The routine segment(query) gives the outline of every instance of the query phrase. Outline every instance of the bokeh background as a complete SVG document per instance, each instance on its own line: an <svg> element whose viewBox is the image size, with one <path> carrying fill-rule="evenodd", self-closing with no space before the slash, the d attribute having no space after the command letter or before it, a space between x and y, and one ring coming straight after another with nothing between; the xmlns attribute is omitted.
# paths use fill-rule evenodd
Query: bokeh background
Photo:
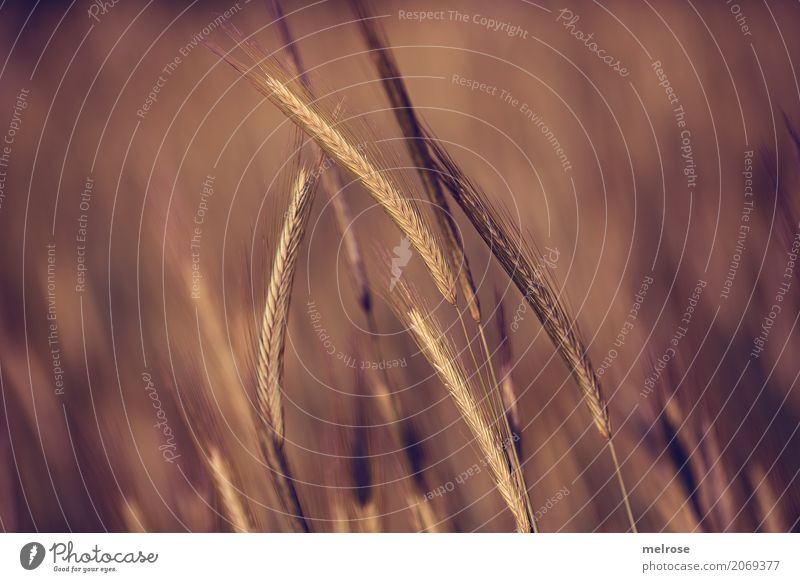
<svg viewBox="0 0 800 582"><path fill-rule="evenodd" d="M468 172L526 235L573 309L608 398L616 444L639 528L644 531L794 531L800 520L798 354L800 203L798 199L800 104L796 2L696 2L400 1L373 3L420 116ZM0 524L4 531L230 531L207 460L212 445L228 462L230 485L239 492L257 530L287 530L258 449L252 414L254 344L271 246L286 206L288 179L300 156L292 124L204 45L233 46L219 24L225 20L285 57L269 2L4 2L0 7L0 134L4 135L0 208ZM364 191L345 176L342 192L318 192L301 255L289 323L285 396L287 447L304 507L316 531L414 531L411 504L428 503L443 531L512 531L512 520L486 471L459 483L456 478L479 460L469 433L443 387L387 304L390 253L403 237ZM522 419L521 448L526 479L542 531L623 531L628 527L610 460L572 381L537 320L461 214L456 213L487 315L490 344L497 346L496 305L504 305L514 357L512 371ZM281 4L321 100L341 106L347 122L386 151L397 172L408 171L401 136L347 1L302 1ZM332 196L346 197L375 291L380 361L358 304L330 203ZM385 378L370 362L402 361L389 371L391 404L403 413L399 432L382 424L370 385ZM435 307L437 299L421 261L413 256L403 273ZM417 500L404 493L411 478L445 494ZM400 460L409 446L419 475L410 478ZM600 60L594 47L619 60L625 76ZM367 490L371 516L350 510ZM437 12L424 22L408 15L418 11Z"/></svg>

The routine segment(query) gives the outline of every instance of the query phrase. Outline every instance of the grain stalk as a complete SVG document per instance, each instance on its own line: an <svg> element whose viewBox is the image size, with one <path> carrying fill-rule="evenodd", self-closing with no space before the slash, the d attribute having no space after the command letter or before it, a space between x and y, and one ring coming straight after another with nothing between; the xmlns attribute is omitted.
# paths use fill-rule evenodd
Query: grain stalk
<svg viewBox="0 0 800 582"><path fill-rule="evenodd" d="M501 219L487 202L488 198L459 168L452 158L435 140L428 136L426 140L433 153L441 179L498 261L532 308L540 322L566 364L582 393L597 429L608 444L626 511L631 531L636 532L636 526L614 445L607 405L602 395L600 385L592 366L576 325L571 319L556 290L556 286L533 258L521 236L508 222Z"/></svg>
<svg viewBox="0 0 800 582"><path fill-rule="evenodd" d="M441 531L439 527L440 522L437 518L432 507L427 500L415 498L407 491L406 498L406 502L412 513L413 525L415 533L438 533Z"/></svg>
<svg viewBox="0 0 800 582"><path fill-rule="evenodd" d="M369 330L373 335L377 335L377 330L372 309L372 300L367 271L359 243L352 227L352 214L346 199L341 194L344 187L338 172L326 172L321 175L320 186L329 196L333 207L338 231L344 243L345 253L352 278L358 294L360 308L364 312ZM313 88L311 79L308 74L279 0L266 0L267 8L271 11L285 49L288 53L290 66L304 88L311 94Z"/></svg>
<svg viewBox="0 0 800 582"><path fill-rule="evenodd" d="M231 473L227 464L216 447L212 447L207 461L215 487L219 494L224 516L237 532L249 532L253 530L245 508L242 503L238 492L233 484Z"/></svg>
<svg viewBox="0 0 800 582"><path fill-rule="evenodd" d="M135 500L123 498L121 512L126 534L127 533L146 533L147 530L141 509Z"/></svg>
<svg viewBox="0 0 800 582"><path fill-rule="evenodd" d="M505 411L512 431L519 434L521 430L521 422L517 398L512 377L513 365L513 359L511 341L507 332L507 325L502 298L496 289L497 314L496 318L499 346L501 379L499 385L502 404Z"/></svg>
<svg viewBox="0 0 800 582"><path fill-rule="evenodd" d="M366 4L360 0L349 0L354 12L358 18L358 24L366 44L370 50L369 54L381 78L382 86L391 105L395 118L405 137L407 149L430 201L436 210L435 215L449 251L451 263L458 269L459 280L472 319L476 323L485 360L488 389L483 377L483 371L474 354L466 327L459 312L459 316L473 361L478 369L481 383L494 413L499 407L495 392L489 387L498 385L482 319L479 297L461 236L443 190L425 135L423 127L418 118L400 71L383 31ZM520 437L504 418L505 427L508 438ZM519 459L509 459L513 466L519 466ZM514 457L518 451L515 446L509 454Z"/></svg>
<svg viewBox="0 0 800 582"><path fill-rule="evenodd" d="M291 87L281 65L253 42L243 38L241 34L230 27L226 27L230 35L254 62L255 66L247 66L230 55L212 47L215 52L249 80L251 84L314 140L320 147L358 180L407 237L428 268L439 291L450 304L456 303L455 277L436 237L426 224L415 205L400 193L398 186L375 165L342 131L311 103L311 98L296 87Z"/></svg>
<svg viewBox="0 0 800 582"><path fill-rule="evenodd" d="M373 302L366 267L358 240L352 227L352 214L345 198L341 194L343 186L338 172L323 172L319 185L330 196L339 233L343 240L349 271L358 294L358 302L366 321L367 327L372 339L371 343L376 361L384 361L378 330L373 309ZM388 369L384 366L381 371L383 381L370 382L369 387L381 404L378 408L383 422L389 424L392 438L397 446L405 444L401 427L412 430L406 419L400 402L391 398L392 381ZM280 0L265 0L272 14L283 44L289 55L289 62L295 75L309 93L313 93L313 85L282 8ZM407 487L411 489L406 496L423 498L425 494L424 475L414 475L414 469L408 448L404 447L402 456L404 469L413 477ZM436 525L437 521L434 509L427 505L424 510L414 509L415 521L421 522L426 531L437 531ZM418 504L415 500L412 507L417 508ZM423 142L419 142L422 147L426 147Z"/></svg>
<svg viewBox="0 0 800 582"><path fill-rule="evenodd" d="M383 32L365 3L358 0L350 0L351 5L358 18L358 24L366 44L370 50L369 55L380 75L384 91L392 106L392 110L398 124L403 132L407 149L430 201L436 209L435 215L449 251L452 265L458 269L458 276L471 316L476 323L481 322L481 311L477 291L459 232L440 183L437 178L434 163L424 137L424 132L419 121L397 64Z"/></svg>
<svg viewBox="0 0 800 582"><path fill-rule="evenodd" d="M308 220L319 169L311 173L301 170L293 183L291 198L278 242L271 269L259 343L257 366L257 393L256 398L260 420L266 426L260 433L261 449L274 475L279 496L296 529L300 531L309 531L291 474L289 464L284 452L285 436L282 401L283 359L292 285L298 253Z"/></svg>
<svg viewBox="0 0 800 582"><path fill-rule="evenodd" d="M511 466L505 449L510 445L482 405L476 400L466 372L463 368L453 348L444 335L437 322L425 318L417 308L412 306L413 301L404 301L407 305L398 309L398 313L408 326L418 345L443 382L471 432L485 461L489 468L499 492L511 511L519 532L537 531L536 523L527 498L527 492L518 467Z"/></svg>

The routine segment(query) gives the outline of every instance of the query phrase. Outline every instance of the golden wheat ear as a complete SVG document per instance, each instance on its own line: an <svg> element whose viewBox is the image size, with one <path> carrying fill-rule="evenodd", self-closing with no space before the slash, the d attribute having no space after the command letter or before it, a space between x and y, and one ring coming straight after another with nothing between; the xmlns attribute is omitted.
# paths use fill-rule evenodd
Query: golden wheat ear
<svg viewBox="0 0 800 582"><path fill-rule="evenodd" d="M334 211L338 232L344 243L345 253L351 277L358 294L359 305L364 313L372 334L377 335L372 308L373 301L369 285L369 280L361 248L352 225L353 221L349 205L342 193L345 187L338 171L325 171L320 178L320 187L330 198ZM310 93L314 87L305 67L296 41L292 33L279 0L267 1L267 6L272 16L285 49L288 53L291 68L303 87Z"/></svg>
<svg viewBox="0 0 800 582"><path fill-rule="evenodd" d="M443 182L491 251L536 314L543 327L564 361L582 393L595 425L602 437L607 440L631 530L636 533L636 526L614 445L607 404L602 394L600 385L575 322L560 297L556 286L532 255L520 232L507 221L502 220L491 206L485 193L465 175L443 147L426 131L426 140L432 151Z"/></svg>
<svg viewBox="0 0 800 582"><path fill-rule="evenodd" d="M251 532L253 529L246 510L241 501L240 495L236 488L228 465L216 447L212 447L209 453L208 463L213 482L220 498L221 506L226 519L227 519L236 532Z"/></svg>
<svg viewBox="0 0 800 582"><path fill-rule="evenodd" d="M309 95L299 87L292 86L280 64L255 43L246 39L232 27L226 26L227 31L253 62L253 66L248 66L212 45L207 46L249 80L254 87L266 97L321 147L327 154L356 178L408 238L432 275L433 280L443 297L452 304L456 301L455 276L438 240L425 222L416 206L407 198L401 194L400 189L343 131L314 105Z"/></svg>
<svg viewBox="0 0 800 582"><path fill-rule="evenodd" d="M121 506L121 513L126 533L147 533L147 526L140 507L138 503L132 499L123 499Z"/></svg>
<svg viewBox="0 0 800 582"><path fill-rule="evenodd" d="M268 282L266 300L258 346L256 400L258 412L258 420L261 424L260 439L262 453L275 478L276 488L285 510L299 531L309 531L284 451L285 434L282 401L283 379L283 360L292 286L299 248L305 232L309 216L319 170L318 166L312 173L301 169L292 186L291 197L278 240Z"/></svg>
<svg viewBox="0 0 800 582"><path fill-rule="evenodd" d="M358 300L371 336L375 360L384 361L382 353L367 271L360 246L352 226L352 216L347 202L342 193L344 187L338 171L323 172L320 181L320 188L330 196L339 233L343 241L350 274L358 294ZM413 432L404 416L401 402L391 397L392 381L387 368L382 368L383 381L375 380L368 382L369 388L382 404L379 408L383 421L391 425L391 435L397 446L404 445L404 432ZM306 90L312 91L313 83L304 66L301 55L284 14L280 0L272 0L268 4L295 75ZM427 489L424 485L424 474L415 472L409 446L403 446L402 463L408 474L414 474L406 486L412 490L406 493L412 498L423 499ZM419 508L415 500L412 506L418 524L427 531L436 531L439 520L432 507L426 504L424 508ZM473 317L481 317L475 296ZM459 265L459 260L454 256L452 265ZM435 185L442 194L439 184L435 180ZM460 271L459 278L463 280L464 272ZM426 144L418 142L424 149ZM443 209L450 214L445 205ZM425 173L429 179L431 173ZM440 213L436 216L441 220Z"/></svg>
<svg viewBox="0 0 800 582"><path fill-rule="evenodd" d="M537 531L537 525L530 507L527 490L519 464L514 462L516 456L509 455L507 448L514 446L508 437L504 419L494 417L488 398L478 398L478 393L451 342L445 335L438 321L432 316L426 317L419 307L420 303L406 286L400 284L392 298L392 306L443 383L471 433L484 462L489 468L497 489L513 515L517 531L522 532Z"/></svg>
<svg viewBox="0 0 800 582"><path fill-rule="evenodd" d="M520 233L500 217L487 201L487 197L459 168L449 155L434 139L428 139L440 168L442 179L455 199L495 257L530 305L582 391L598 431L607 440L612 433L606 405L600 390L600 386L574 321L569 315L553 282L533 258Z"/></svg>
<svg viewBox="0 0 800 582"><path fill-rule="evenodd" d="M499 420L490 418L482 404L476 400L474 390L470 385L468 377L452 347L446 339L437 323L430 318L426 318L415 307L406 311L406 320L417 343L446 386L467 425L470 429L486 461L495 480L498 490L514 516L517 531L526 532L537 529L535 523L526 503L527 493L518 477L519 473L510 467L505 449L513 444L507 442L498 426Z"/></svg>
<svg viewBox="0 0 800 582"><path fill-rule="evenodd" d="M406 139L407 149L426 192L436 210L435 215L449 252L452 265L459 270L458 277L472 319L476 322L481 322L481 309L477 290L459 231L438 178L434 162L424 136L424 131L415 111L398 66L386 39L385 34L365 3L360 0L350 0L351 7L358 18L358 24L372 60L381 77L383 89L392 106L392 111Z"/></svg>
<svg viewBox="0 0 800 582"><path fill-rule="evenodd" d="M291 288L294 276L298 251L307 225L316 178L301 169L293 185L290 202L285 217L271 268L262 323L257 364L258 387L257 394L257 403L261 414L268 423L276 441L282 444L284 439L284 424L281 397L281 387L283 376L283 360L286 329L291 296Z"/></svg>

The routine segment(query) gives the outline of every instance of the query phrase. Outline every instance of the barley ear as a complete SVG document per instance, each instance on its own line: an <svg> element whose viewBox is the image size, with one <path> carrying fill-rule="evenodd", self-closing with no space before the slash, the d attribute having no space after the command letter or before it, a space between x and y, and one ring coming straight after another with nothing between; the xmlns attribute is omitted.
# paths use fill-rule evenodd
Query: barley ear
<svg viewBox="0 0 800 582"><path fill-rule="evenodd" d="M481 322L481 310L477 290L459 231L442 188L430 151L424 137L424 131L415 111L398 66L382 30L366 4L360 0L350 0L354 13L359 17L358 24L369 50L369 54L381 77L383 89L392 106L392 111L406 139L407 148L428 196L436 209L435 215L449 252L452 265L458 269L458 278L472 318L475 322Z"/></svg>
<svg viewBox="0 0 800 582"><path fill-rule="evenodd" d="M257 365L257 386L256 397L259 419L264 426L260 433L260 442L263 454L274 476L278 493L286 511L299 531L309 531L308 525L304 518L297 492L292 479L289 464L283 449L285 438L282 399L283 371L283 359L292 285L299 248L306 228L316 183L318 169L311 173L301 170L293 183L291 197L279 238L269 277L266 302L259 341Z"/></svg>
<svg viewBox="0 0 800 582"><path fill-rule="evenodd" d="M266 97L310 137L332 158L355 177L409 239L431 274L435 284L444 298L452 304L456 301L455 276L437 238L426 224L416 206L407 198L401 194L398 186L358 147L331 121L310 103L310 98L300 90L291 86L281 66L254 43L246 40L228 27L228 31L231 36L256 64L250 68L217 48L209 47L243 75Z"/></svg>
<svg viewBox="0 0 800 582"><path fill-rule="evenodd" d="M470 384L469 377L452 346L444 335L438 323L432 318L426 318L415 306L397 307L398 313L407 325L417 344L444 384L471 433L495 482L497 489L513 515L518 533L536 531L537 527L527 499L527 490L518 467L511 467L505 448L513 445L504 439L505 432L500 429L500 419L490 417L485 405L476 399L476 391Z"/></svg>
<svg viewBox="0 0 800 582"><path fill-rule="evenodd" d="M216 489L220 497L222 507L225 517L238 532L249 532L253 530L245 508L242 503L238 492L233 484L231 473L227 464L216 447L213 447L209 453L208 465Z"/></svg>

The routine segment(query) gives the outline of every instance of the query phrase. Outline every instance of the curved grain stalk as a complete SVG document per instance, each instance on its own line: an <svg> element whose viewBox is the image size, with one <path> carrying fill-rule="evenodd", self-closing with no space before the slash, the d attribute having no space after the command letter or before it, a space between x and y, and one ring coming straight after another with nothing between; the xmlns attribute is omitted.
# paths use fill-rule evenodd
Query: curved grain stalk
<svg viewBox="0 0 800 582"><path fill-rule="evenodd" d="M569 315L557 292L555 285L533 257L521 234L507 221L502 220L488 203L486 195L463 173L445 150L428 135L427 140L440 171L441 179L498 261L530 305L576 381L593 418L594 423L601 435L608 443L629 521L631 531L636 532L636 526L612 438L612 430L606 402L601 393L601 388L576 324Z"/></svg>
<svg viewBox="0 0 800 582"><path fill-rule="evenodd" d="M321 175L320 186L330 197L340 237L343 241L350 274L357 292L359 305L363 313L371 336L375 360L384 361L378 329L373 308L373 301L366 267L360 245L352 226L352 215L345 196L333 194L344 189L339 172L326 172ZM391 425L391 436L398 447L403 446L402 463L412 478L407 486L412 490L406 493L409 498L424 498L426 489L424 475L415 471L410 447L404 446L404 434L414 435L414 429L406 419L401 402L392 398L391 388L392 382L388 369L382 368L383 381L376 379L368 383L368 387L381 404L378 408L383 422ZM285 48L289 55L289 62L295 75L306 90L312 92L313 85L282 8L280 0L270 0L266 3L271 12ZM425 531L437 531L438 520L434 508L427 506L422 510L415 510L415 520ZM442 194L444 213L449 217L446 200ZM423 141L417 141L419 148L428 151ZM442 195L438 181L434 179L433 184ZM480 314L475 294L475 309L479 318ZM453 256L453 264L458 265L461 260ZM463 287L464 272L458 272ZM411 435L412 443L417 439ZM414 500L413 508L419 504ZM436 217L441 221L440 212ZM425 173L430 180L431 174Z"/></svg>
<svg viewBox="0 0 800 582"><path fill-rule="evenodd" d="M227 464L216 447L212 447L209 453L208 464L215 487L220 497L221 504L225 517L237 532L249 532L253 531L247 512L233 483L231 473Z"/></svg>
<svg viewBox="0 0 800 582"><path fill-rule="evenodd" d="M479 450L494 479L497 488L513 515L518 532L537 531L537 526L528 499L527 492L519 465L510 462L517 457L508 454L507 447L513 446L506 437L506 433L499 428L500 419L491 419L484 406L475 398L474 388L470 384L469 378L452 346L443 334L437 322L430 318L426 319L416 307L408 305L396 309L410 330L416 342L445 385L461 415L472 433Z"/></svg>
<svg viewBox="0 0 800 582"><path fill-rule="evenodd" d="M407 148L430 200L436 209L435 214L441 231L444 235L450 255L452 265L458 268L458 276L472 319L479 324L481 320L480 302L463 243L440 182L437 177L434 162L424 136L424 131L418 119L398 66L389 47L383 32L365 3L360 0L350 0L353 10L359 19L358 24L367 45L370 50L369 54L380 75L384 91L392 106L394 115L406 138Z"/></svg>
<svg viewBox="0 0 800 582"><path fill-rule="evenodd" d="M338 231L344 242L345 254L354 285L357 290L359 304L366 317L371 333L377 335L372 308L372 299L366 267L359 243L352 227L352 213L345 197L340 194L344 188L339 172L324 172L320 176L320 187L330 198L336 220ZM312 84L282 8L280 0L268 0L267 5L271 12L285 48L289 55L289 59L295 75L306 90L311 92Z"/></svg>
<svg viewBox="0 0 800 582"><path fill-rule="evenodd" d="M278 492L285 509L299 531L309 531L292 478L288 462L283 450L285 439L282 402L283 358L292 284L299 247L305 231L309 215L318 172L307 173L301 169L293 184L290 203L287 211L271 269L259 343L257 365L257 390L256 397L259 419L265 426L260 433L261 448L266 460L274 475Z"/></svg>
<svg viewBox="0 0 800 582"><path fill-rule="evenodd" d="M278 63L253 42L243 38L241 34L226 26L230 35L254 62L254 66L247 66L230 55L214 47L210 48L248 79L254 87L266 97L307 134L332 158L351 173L364 187L408 238L428 268L437 287L445 299L452 304L456 299L455 277L436 237L424 221L416 206L400 193L400 189L331 121L310 103L311 99L299 88L291 87L286 75Z"/></svg>
<svg viewBox="0 0 800 582"><path fill-rule="evenodd" d="M507 332L507 325L502 298L496 289L496 297L497 313L496 318L499 342L498 350L500 355L500 372L499 387L502 405L508 421L511 433L521 436L522 431L518 400L512 376L513 370L513 360L511 340ZM521 439L516 441L517 453L521 454Z"/></svg>

